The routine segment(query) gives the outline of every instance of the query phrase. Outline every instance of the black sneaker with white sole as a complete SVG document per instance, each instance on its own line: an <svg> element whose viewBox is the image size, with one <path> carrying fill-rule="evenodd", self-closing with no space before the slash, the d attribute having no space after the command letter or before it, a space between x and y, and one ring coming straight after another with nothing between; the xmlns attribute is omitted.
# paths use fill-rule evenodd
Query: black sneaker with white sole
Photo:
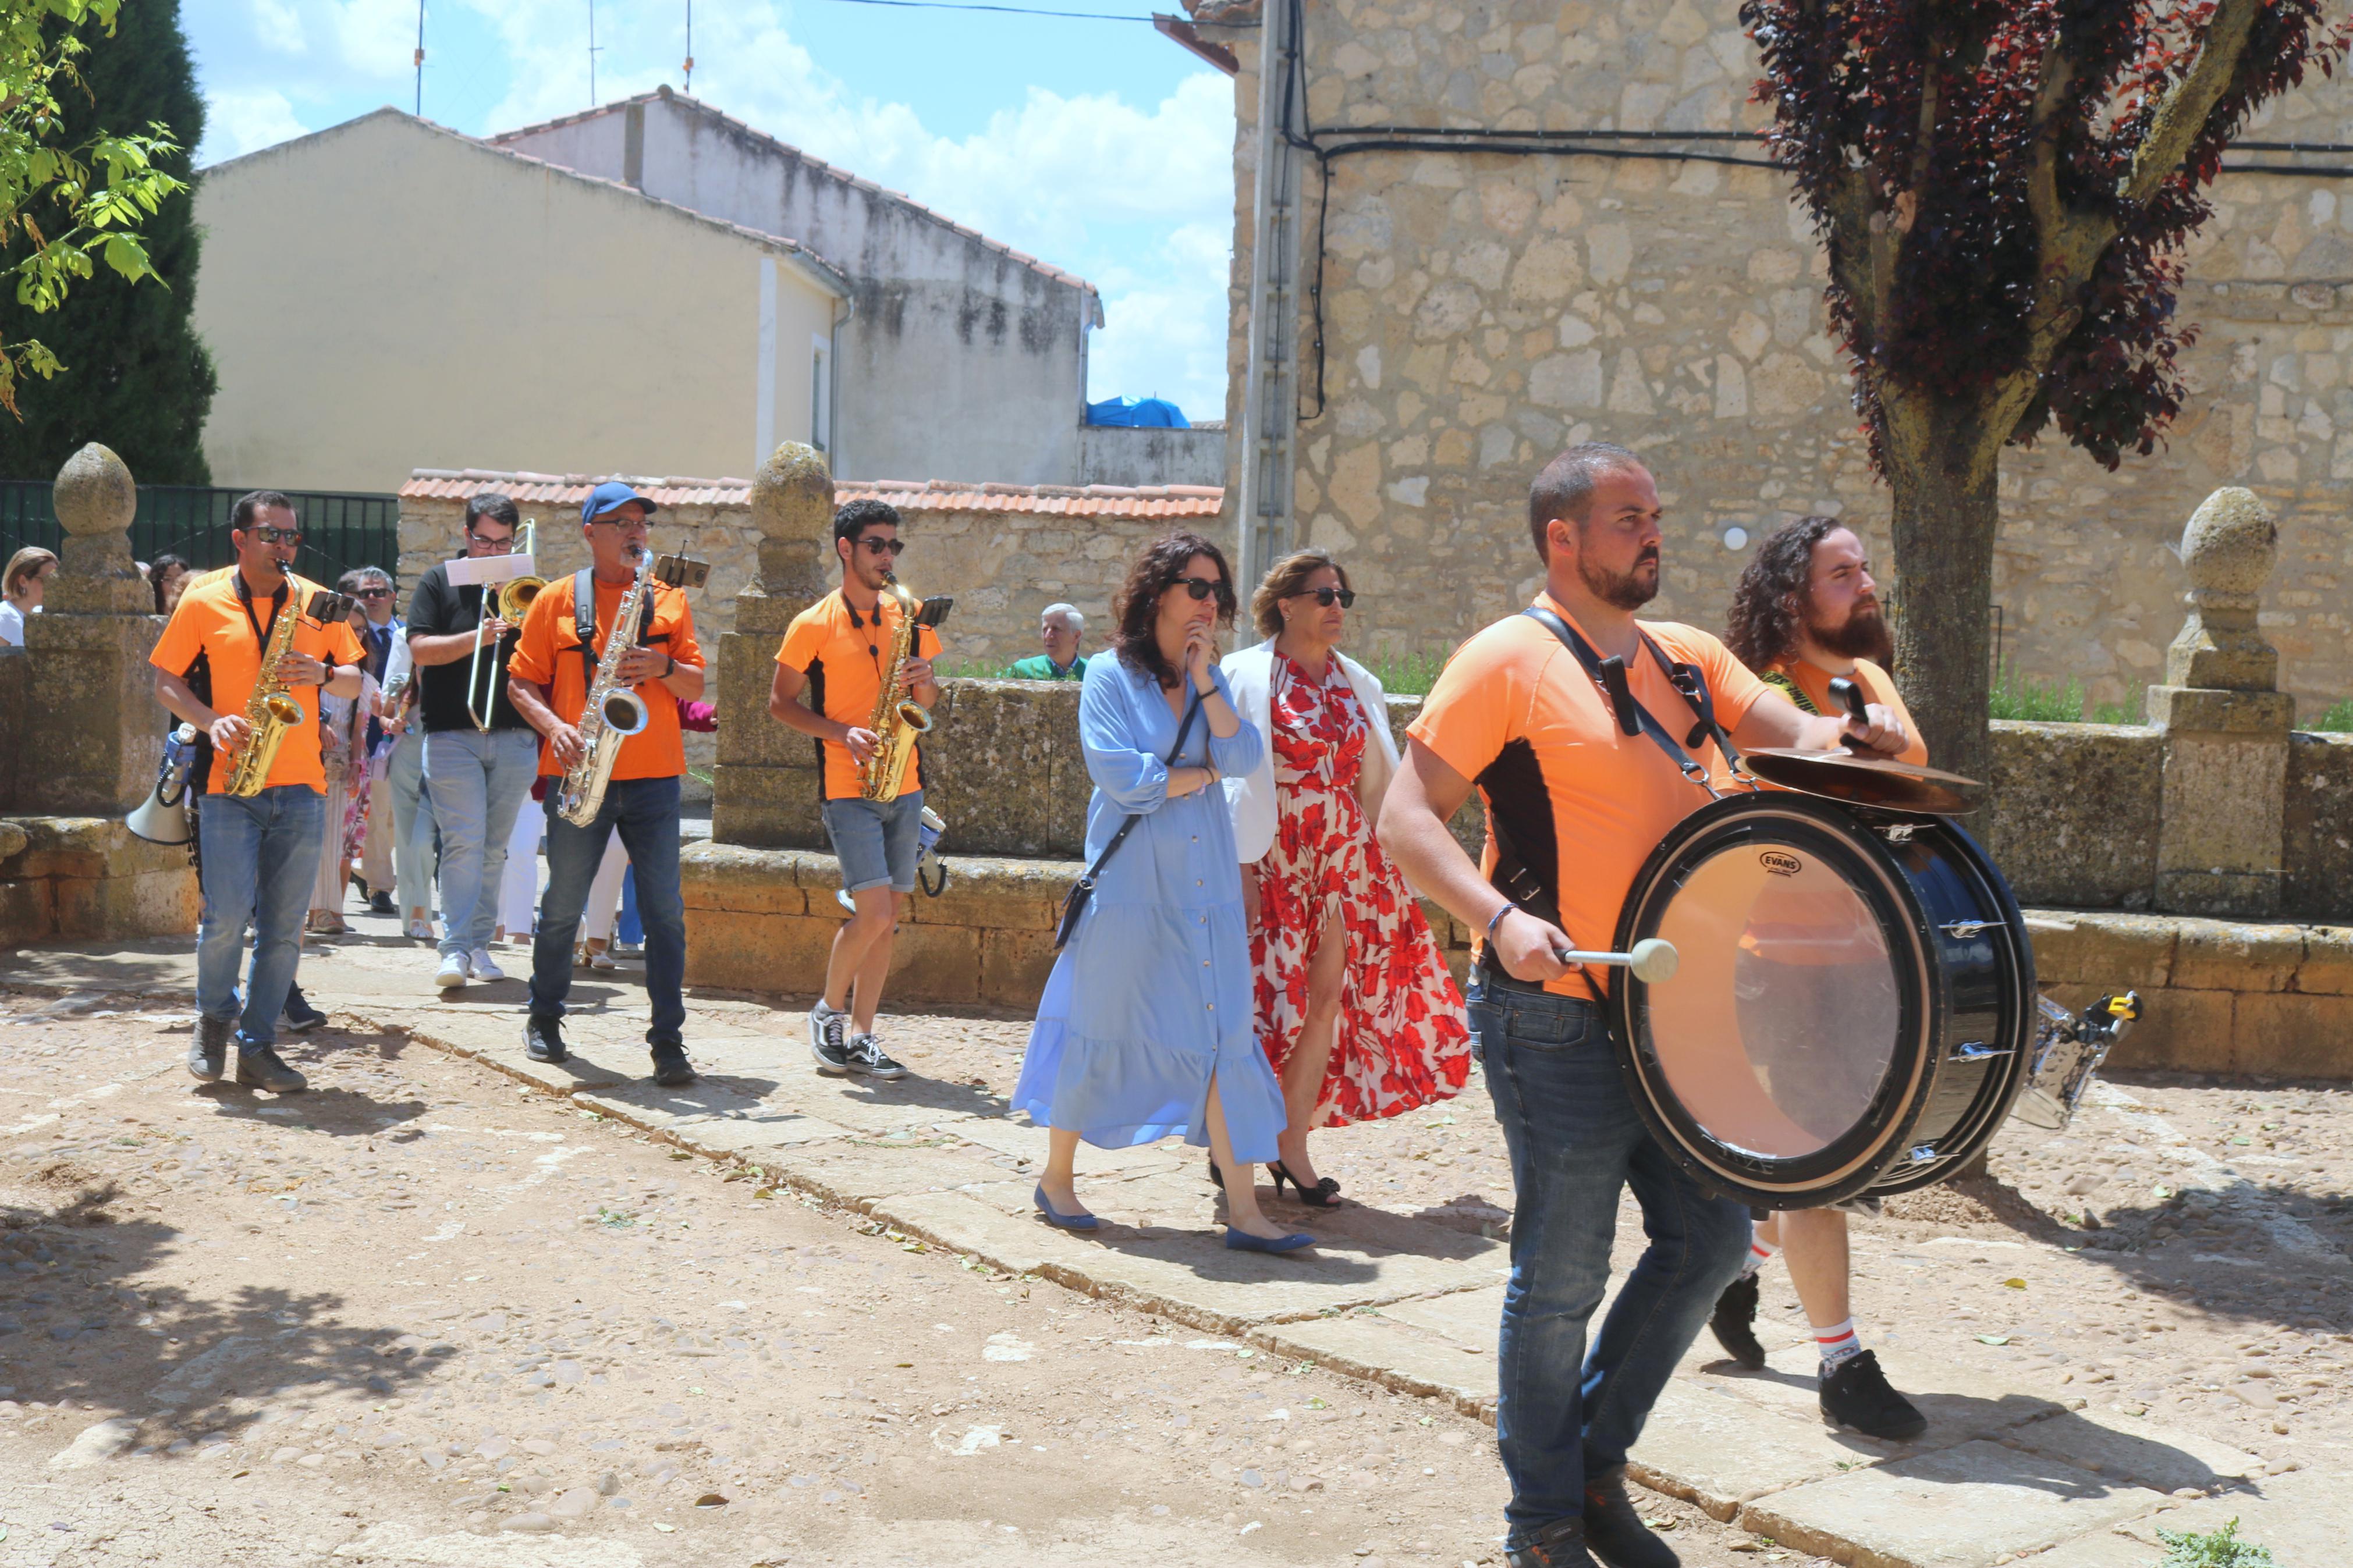
<svg viewBox="0 0 2353 1568"><path fill-rule="evenodd" d="M526 1055L532 1061L559 1065L568 1059L569 1053L562 1035L560 1019L534 1015L526 1019Z"/></svg>
<svg viewBox="0 0 2353 1568"><path fill-rule="evenodd" d="M1918 1436L1926 1429L1926 1418L1911 1402L1891 1386L1873 1351L1863 1351L1820 1375L1819 1405L1825 1420L1873 1437L1904 1442Z"/></svg>
<svg viewBox="0 0 2353 1568"><path fill-rule="evenodd" d="M820 1073L828 1076L843 1076L850 1069L850 1048L848 1037L848 1016L846 1013L828 1010L821 1012L813 1010L810 1016L811 1051Z"/></svg>
<svg viewBox="0 0 2353 1568"><path fill-rule="evenodd" d="M1713 1311L1709 1325L1714 1336L1736 1363L1747 1370L1762 1370L1767 1364L1767 1352L1754 1331L1758 1304L1759 1284L1757 1274L1743 1275L1725 1288Z"/></svg>
<svg viewBox="0 0 2353 1568"><path fill-rule="evenodd" d="M871 1033L860 1033L849 1038L846 1065L849 1072L888 1080L902 1079L907 1075L907 1069L883 1051L878 1036Z"/></svg>
<svg viewBox="0 0 2353 1568"><path fill-rule="evenodd" d="M307 1033L329 1022L328 1016L311 1005L298 986L290 984L287 998L281 1014L289 1030L298 1034Z"/></svg>
<svg viewBox="0 0 2353 1568"><path fill-rule="evenodd" d="M651 1053L654 1082L659 1087L678 1088L693 1082L697 1076L682 1046L673 1041L652 1045Z"/></svg>
<svg viewBox="0 0 2353 1568"><path fill-rule="evenodd" d="M225 1074L227 1051L235 1029L234 1020L199 1016L195 1027L194 1037L187 1058L188 1071L201 1082L217 1081Z"/></svg>
<svg viewBox="0 0 2353 1568"><path fill-rule="evenodd" d="M299 1093L307 1088L307 1079L280 1058L271 1046L253 1044L239 1038L235 1080L241 1085L267 1089L275 1094Z"/></svg>

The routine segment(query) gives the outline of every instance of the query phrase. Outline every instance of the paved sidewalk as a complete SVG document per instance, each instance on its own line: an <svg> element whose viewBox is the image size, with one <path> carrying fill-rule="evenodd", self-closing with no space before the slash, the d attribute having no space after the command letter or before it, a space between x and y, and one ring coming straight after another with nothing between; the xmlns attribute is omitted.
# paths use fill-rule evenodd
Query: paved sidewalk
<svg viewBox="0 0 2353 1568"><path fill-rule="evenodd" d="M1039 1224L1029 1205L1047 1139L976 1088L913 1078L895 1084L820 1078L808 1065L802 1015L748 1000L696 996L688 1032L702 1079L677 1092L649 1083L636 985L581 975L567 1028L576 1055L561 1068L531 1063L522 1051L521 981L468 988L442 1003L426 982L419 948L351 941L305 959L306 989L340 1018L404 1033L702 1154L757 1164L766 1183L859 1210L911 1237L1403 1391L1439 1396L1491 1422L1505 1244L1426 1221L1355 1205L1314 1218L1318 1247L1286 1259L1224 1248L1198 1152L1164 1145L1081 1152L1082 1187L1103 1228L1084 1238ZM1884 1444L1823 1427L1804 1348L1780 1352L1763 1373L1731 1372L1704 1335L1663 1399L1635 1457L1638 1479L1783 1544L1867 1568L1978 1568L2026 1557L2052 1568L2147 1568L2161 1555L2155 1529L2211 1529L2234 1516L2288 1568L2333 1562L2353 1531L2353 1484L2318 1470L2264 1476L2258 1460L2209 1439L1992 1383L1975 1382L1934 1361L1882 1347L1892 1377L1930 1416L1929 1435L1915 1444ZM35 948L0 954L0 984L168 996L193 994L191 944L175 939L90 950ZM1639 1224L1620 1222L1620 1273L1641 1246Z"/></svg>

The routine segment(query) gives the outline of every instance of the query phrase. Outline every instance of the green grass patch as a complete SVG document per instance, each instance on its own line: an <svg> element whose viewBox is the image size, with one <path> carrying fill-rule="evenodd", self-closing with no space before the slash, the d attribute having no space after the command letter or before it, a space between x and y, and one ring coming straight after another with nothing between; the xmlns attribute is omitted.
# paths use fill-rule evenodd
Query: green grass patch
<svg viewBox="0 0 2353 1568"><path fill-rule="evenodd" d="M1383 654L1370 661L1369 667L1388 695L1427 696L1446 663L1447 655L1442 652L1421 651L1403 654Z"/></svg>
<svg viewBox="0 0 2353 1568"><path fill-rule="evenodd" d="M2322 713L2308 729L2321 732L2353 732L2353 699L2341 699Z"/></svg>
<svg viewBox="0 0 2353 1568"><path fill-rule="evenodd" d="M2023 676L2013 667L2005 665L1989 694L1989 716L1995 720L2052 722L2080 722L2084 719L2085 696L2081 681L2072 677L2063 686Z"/></svg>
<svg viewBox="0 0 2353 1568"><path fill-rule="evenodd" d="M2207 1532L2179 1532L2159 1528L2157 1533L2168 1551L2158 1568L2279 1568L2275 1559L2265 1547L2238 1538L2238 1521L2234 1518L2220 1530Z"/></svg>

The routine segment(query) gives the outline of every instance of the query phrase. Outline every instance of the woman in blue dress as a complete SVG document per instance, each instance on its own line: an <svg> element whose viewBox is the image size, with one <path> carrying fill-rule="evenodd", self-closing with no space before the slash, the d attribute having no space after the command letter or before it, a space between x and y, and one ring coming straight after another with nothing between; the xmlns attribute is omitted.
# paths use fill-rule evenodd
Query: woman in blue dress
<svg viewBox="0 0 2353 1568"><path fill-rule="evenodd" d="M1114 656L1091 660L1082 684L1079 730L1093 789L1086 845L1091 865L1131 814L1141 818L1106 865L1073 936L1058 959L1041 1002L1012 1103L1050 1131L1050 1156L1034 1200L1047 1220L1071 1229L1092 1229L1097 1223L1075 1196L1073 1163L1080 1141L1120 1148L1175 1135L1208 1149L1227 1194L1229 1247L1285 1252L1313 1242L1265 1219L1256 1201L1253 1164L1273 1161L1286 1116L1280 1088L1255 1036L1249 943L1230 816L1219 779L1249 774L1261 758L1264 738L1238 716L1216 659L1215 627L1232 619L1237 603L1224 556L1208 539L1180 531L1145 546L1115 601Z"/></svg>

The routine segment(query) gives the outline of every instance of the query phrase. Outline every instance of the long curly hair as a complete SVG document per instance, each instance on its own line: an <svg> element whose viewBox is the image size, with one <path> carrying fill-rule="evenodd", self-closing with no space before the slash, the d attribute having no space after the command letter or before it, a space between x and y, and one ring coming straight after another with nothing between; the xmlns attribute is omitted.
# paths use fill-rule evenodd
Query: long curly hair
<svg viewBox="0 0 2353 1568"><path fill-rule="evenodd" d="M1216 563L1221 578L1214 597L1218 606L1217 625L1231 624L1238 608L1230 567L1219 546L1201 535L1179 531L1147 543L1132 563L1124 583L1113 601L1113 615L1117 624L1111 643L1119 658L1128 666L1151 673L1164 690L1180 684L1182 672L1169 665L1160 652L1155 633L1160 597L1185 574L1185 567L1197 557L1206 556Z"/></svg>
<svg viewBox="0 0 2353 1568"><path fill-rule="evenodd" d="M1847 526L1838 519L1817 515L1805 517L1774 531L1760 543L1735 586L1728 616L1725 641L1734 657L1752 670L1764 670L1792 654L1797 648L1810 590L1812 549L1831 531Z"/></svg>

